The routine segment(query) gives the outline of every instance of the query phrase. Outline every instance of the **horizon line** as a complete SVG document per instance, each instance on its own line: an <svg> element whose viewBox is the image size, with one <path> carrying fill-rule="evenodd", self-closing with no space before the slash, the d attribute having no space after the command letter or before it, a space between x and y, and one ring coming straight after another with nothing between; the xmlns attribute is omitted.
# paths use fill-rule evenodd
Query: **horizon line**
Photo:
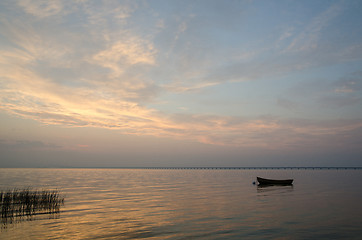
<svg viewBox="0 0 362 240"><path fill-rule="evenodd" d="M263 167L208 167L204 166L196 167L144 167L100 167L102 166L94 167L89 167L64 166L60 167L0 167L0 169L22 169L20 168L27 169L171 169L175 170L180 169L180 170L184 169L188 169L193 170L191 169L219 170L217 169L224 170L228 169L233 170L260 170L264 169L285 170L292 169L296 170L300 169L301 170L319 170L317 169L329 170L327 169L334 170L332 169L341 170L345 169L348 170L354 170L352 169L358 170L362 169L362 166L358 167L358 166L308 166L297 167L295 166L293 167L289 166L285 167L273 167L269 166Z"/></svg>

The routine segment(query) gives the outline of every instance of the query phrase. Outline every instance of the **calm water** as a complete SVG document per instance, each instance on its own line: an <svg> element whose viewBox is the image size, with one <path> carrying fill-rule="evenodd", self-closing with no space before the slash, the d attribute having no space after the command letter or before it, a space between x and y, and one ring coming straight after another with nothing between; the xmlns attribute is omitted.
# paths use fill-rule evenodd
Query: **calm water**
<svg viewBox="0 0 362 240"><path fill-rule="evenodd" d="M2 224L0 239L183 239L362 239L362 170L253 170L163 169L0 169L0 189L31 187L35 189L59 189L65 197L65 204L58 215L38 215L28 219L20 219L10 224ZM268 187L261 188L252 184L256 176L280 178L295 178L294 186Z"/></svg>

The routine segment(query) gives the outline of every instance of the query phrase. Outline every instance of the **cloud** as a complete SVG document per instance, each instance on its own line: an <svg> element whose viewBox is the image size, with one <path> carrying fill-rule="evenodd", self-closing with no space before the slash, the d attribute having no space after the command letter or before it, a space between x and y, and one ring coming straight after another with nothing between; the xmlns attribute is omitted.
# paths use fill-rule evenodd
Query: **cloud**
<svg viewBox="0 0 362 240"><path fill-rule="evenodd" d="M323 121L299 120L291 121L279 119L275 117L263 117L253 118L231 117L211 115L195 115L189 114L171 115L141 106L136 102L128 101L116 96L100 97L97 89L84 89L61 86L38 77L35 73L22 74L18 72L13 77L19 84L11 82L1 88L0 101L2 109L25 118L33 119L46 124L55 124L76 127L92 127L113 129L125 134L148 135L159 137L168 137L177 139L197 141L208 144L227 145L245 147L260 147L268 149L289 148L297 148L303 146L310 146L327 143L330 136L342 136L346 133L356 135L352 132L361 128L361 120L349 121L345 120L335 121ZM290 107L289 103L282 99L279 103L284 103ZM33 79L28 83L20 79ZM322 140L319 144L317 140Z"/></svg>
<svg viewBox="0 0 362 240"><path fill-rule="evenodd" d="M358 149L357 143L351 146L344 146L344 141L350 138L349 142L358 137L361 130L362 124L361 119L349 120L340 119L336 120L283 119L270 116L262 116L257 118L227 117L200 115L189 115L184 114L174 116L174 121L179 122L184 128L174 133L179 135L183 138L194 139L207 144L226 145L251 148L295 150L304 148L315 149L319 148L344 147Z"/></svg>
<svg viewBox="0 0 362 240"><path fill-rule="evenodd" d="M337 52L341 61L346 61L346 62L350 61L357 60L361 59L362 53L362 44L360 43L356 44L354 44L346 47Z"/></svg>
<svg viewBox="0 0 362 240"><path fill-rule="evenodd" d="M198 82L194 83L180 82L173 82L173 83L163 86L167 91L172 92L180 93L189 92L196 92L202 89L220 84L220 82Z"/></svg>
<svg viewBox="0 0 362 240"><path fill-rule="evenodd" d="M335 92L338 93L352 93L357 92L362 90L362 72L355 72L353 73L340 79L332 84Z"/></svg>
<svg viewBox="0 0 362 240"><path fill-rule="evenodd" d="M18 140L8 140L0 139L0 148L6 149L23 150L30 150L28 149L35 150L54 149L58 149L62 147L55 144L49 143L45 143L41 141Z"/></svg>
<svg viewBox="0 0 362 240"><path fill-rule="evenodd" d="M200 26L205 27L206 22L196 22L194 15L190 15L185 19L181 17L173 25L157 17L148 25L158 28L144 32L136 27L143 12L137 12L137 4L113 2L106 4L85 1L77 3L71 16L64 13L64 2L40 2L20 1L20 6L32 16L21 16L17 19L0 18L3 27L0 54L0 106L2 111L46 124L55 124L63 126L104 128L116 130L123 134L147 135L195 141L211 144L272 149L285 148L317 147L321 145L343 145L343 139L356 139L361 130L361 119L349 120L341 119L334 121L318 121L298 119L288 120L279 117L263 116L248 117L198 114L172 114L149 107L149 103L156 100L162 94L200 93L202 89L228 82L257 80L264 77L272 78L277 75L288 73L314 65L321 59L301 61L311 56L291 58L285 53L274 55L272 47L279 41L284 41L292 38L293 29L291 28L268 45L257 49L237 51L238 45L225 51L214 49L213 41L208 42L208 34ZM303 49L313 48L318 41L320 32L335 17L339 14L339 6L335 5L313 20L300 36L295 38L288 48L294 57ZM303 98L303 90L314 97L321 93L346 94L360 91L359 79L341 81L328 87L316 85L296 89ZM288 95L277 98L277 104L288 109L294 109L300 106L297 97ZM158 31L172 36L162 52L159 36L150 34ZM13 144L20 146L47 147L39 143L22 142ZM34 16L41 19L59 16L58 21L34 20ZM79 19L72 25L62 26L71 18ZM332 143L330 137L337 137ZM344 104L354 104L345 100ZM233 21L231 16L226 22ZM192 36L189 40L182 39ZM231 56L226 53L234 52Z"/></svg>
<svg viewBox="0 0 362 240"><path fill-rule="evenodd" d="M284 30L284 31L280 36L278 40L278 42L281 42L292 37L295 30L295 28L293 27L288 27L288 28Z"/></svg>
<svg viewBox="0 0 362 240"><path fill-rule="evenodd" d="M307 110L315 115L326 113L335 114L335 110L338 109L342 112L338 114L347 113L347 107L354 111L352 107L358 108L358 106L362 104L361 93L362 88L361 73L359 72L353 72L351 73L347 73L343 76L334 78L333 77L323 78L313 78L305 79L295 84L284 92L277 100L277 105L286 109L293 110L297 110L302 113Z"/></svg>
<svg viewBox="0 0 362 240"><path fill-rule="evenodd" d="M326 107L337 108L341 108L343 107L356 105L362 103L362 98L358 97L350 96L323 96L318 99L318 103L323 106Z"/></svg>
<svg viewBox="0 0 362 240"><path fill-rule="evenodd" d="M59 13L63 10L63 2L59 0L54 0L50 1L44 0L18 0L18 5L22 7L27 13L40 18L43 18L58 14Z"/></svg>
<svg viewBox="0 0 362 240"><path fill-rule="evenodd" d="M295 38L293 40L287 48L287 51L294 52L306 51L310 51L318 47L321 32L330 22L332 20L340 14L342 13L343 7L340 2L336 2L330 6L323 12L314 18L312 20L299 35Z"/></svg>
<svg viewBox="0 0 362 240"><path fill-rule="evenodd" d="M152 98L160 89L150 80L140 74L132 72L140 70L137 65L150 65L155 64L155 50L150 42L130 33L115 42L105 49L97 51L104 45L104 39L94 39L95 49L93 56L83 50L81 43L85 38L78 33L67 31L63 33L55 31L55 35L45 31L37 25L29 23L21 19L12 21L1 19L5 26L2 34L13 44L4 44L0 52L1 97L1 104L4 109L22 116L33 118L48 124L55 123L60 123L83 126L87 125L80 116L105 119L107 123L113 121L122 121L121 117L113 117L117 115L125 115L133 118L149 111L139 106L144 101ZM118 13L127 8L122 6L122 9L117 7L111 11L119 17ZM108 75L101 74L107 67L113 72ZM70 37L74 42L65 40L63 36ZM87 123L91 125L98 125L95 123ZM107 113L104 118L103 113ZM105 43L109 44L110 40Z"/></svg>
<svg viewBox="0 0 362 240"><path fill-rule="evenodd" d="M109 26L110 21L113 21L118 24L126 23L123 21L130 17L137 7L136 1L124 1L120 2L116 0L109 0L105 2L103 1L80 1L79 8L86 13L88 22L93 26Z"/></svg>
<svg viewBox="0 0 362 240"><path fill-rule="evenodd" d="M296 110L298 108L298 104L295 102L291 100L283 98L278 98L277 101L277 105L286 109L291 110Z"/></svg>
<svg viewBox="0 0 362 240"><path fill-rule="evenodd" d="M142 107L135 103L127 102L117 102L117 99L94 99L70 90L69 95L58 96L54 93L38 91L34 94L25 95L23 90L18 89L17 92L12 91L7 94L2 89L0 101L2 109L14 114L39 121L45 124L57 124L74 127L88 127L105 128L117 130L124 134L149 135L159 137L168 137L183 140L197 141L208 144L225 145L244 147L261 147L267 149L285 149L305 147L317 147L321 144L326 145L330 142L329 138L338 138L338 144L343 146L343 139L354 137L359 134L362 124L362 119L333 121L285 120L272 117L247 118L204 115L194 115L186 114L173 116L150 109Z"/></svg>
<svg viewBox="0 0 362 240"><path fill-rule="evenodd" d="M112 46L105 50L103 50L94 55L92 59L94 63L96 63L105 68L109 68L113 71L111 77L118 77L122 75L127 67L131 65L140 64L146 64L151 65L155 64L155 58L154 56L156 52L152 44L146 41L134 36L134 37L116 42Z"/></svg>
<svg viewBox="0 0 362 240"><path fill-rule="evenodd" d="M0 62L8 65L25 67L34 66L30 64L43 63L52 66L69 66L69 62L68 58L71 54L73 50L71 44L67 45L68 41L62 41L65 36L69 37L69 34L62 34L59 38L51 34L44 34L42 29L37 26L31 24L21 17L13 20L1 19L1 23L3 24L3 30L1 34L5 39L12 43L10 44L3 44L7 41L2 42L3 47L1 50L1 55Z"/></svg>

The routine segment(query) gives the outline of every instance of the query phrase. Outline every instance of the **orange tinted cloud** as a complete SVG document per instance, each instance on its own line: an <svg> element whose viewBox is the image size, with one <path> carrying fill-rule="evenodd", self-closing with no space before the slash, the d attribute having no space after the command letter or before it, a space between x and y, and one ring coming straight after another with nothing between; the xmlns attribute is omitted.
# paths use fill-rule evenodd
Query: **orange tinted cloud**
<svg viewBox="0 0 362 240"><path fill-rule="evenodd" d="M238 45L236 40L231 42L232 47L226 48L228 38L211 39L210 35L217 38L224 28L196 29L194 23L202 24L194 14L169 18L148 9L144 10L151 22L144 21L145 26L138 25L138 15L130 21L136 6L117 3L102 5L100 9L86 1L78 1L75 6L59 1L22 1L14 2L14 10L17 5L24 14L17 19L0 18L3 27L0 54L0 106L3 111L47 124L77 127L90 127L114 129L123 134L149 135L159 137L167 137L210 144L270 148L297 148L303 146L317 147L323 145L340 146L357 137L361 128L361 120L357 118L350 120L345 119L323 120L288 119L281 117L260 117L269 105L260 107L259 113L252 116L239 109L239 91L233 91L231 100L237 102L231 116L220 114L223 106L213 109L212 114L201 113L197 114L191 110L184 114L162 111L151 105L155 101L168 101L158 96L184 94L180 101L194 97L203 90L213 88L220 97L230 97L215 89L224 83L258 80L266 76L278 76L315 65L324 59L340 59L325 53L323 48L318 52L319 38L326 26L341 14L339 4L333 4L309 22L298 35L296 28L290 27L273 42L247 50L249 45ZM291 100L281 97L276 103L288 110L293 110L304 104L293 96ZM338 85L334 93L358 93L360 86L350 82L345 85ZM71 12L82 20L78 24L62 25L73 18L62 18ZM252 101L258 102L263 94L250 94ZM354 55L349 56L342 48L340 53L344 59L352 59ZM281 41L290 41L279 54L274 53L283 49ZM261 84L249 92L265 89ZM299 56L300 51L313 54ZM243 39L236 35L229 35L234 39ZM233 23L234 16L225 16ZM279 95L278 91L271 93L274 97ZM170 104L169 108L181 108ZM304 92L311 93L309 86ZM355 102L361 101L358 95ZM318 55L324 58L313 58ZM278 43L277 49L272 48Z"/></svg>

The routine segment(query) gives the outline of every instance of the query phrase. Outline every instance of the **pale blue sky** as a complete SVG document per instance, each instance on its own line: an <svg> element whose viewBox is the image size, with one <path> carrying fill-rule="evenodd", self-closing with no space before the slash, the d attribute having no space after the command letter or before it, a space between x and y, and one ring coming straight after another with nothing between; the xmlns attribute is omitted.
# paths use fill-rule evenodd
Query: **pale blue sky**
<svg viewBox="0 0 362 240"><path fill-rule="evenodd" d="M273 166L277 165L300 166L320 165L343 166L362 166L362 3L358 1L175 1L72 1L10 0L0 2L0 143L1 155L0 166L116 166Z"/></svg>

